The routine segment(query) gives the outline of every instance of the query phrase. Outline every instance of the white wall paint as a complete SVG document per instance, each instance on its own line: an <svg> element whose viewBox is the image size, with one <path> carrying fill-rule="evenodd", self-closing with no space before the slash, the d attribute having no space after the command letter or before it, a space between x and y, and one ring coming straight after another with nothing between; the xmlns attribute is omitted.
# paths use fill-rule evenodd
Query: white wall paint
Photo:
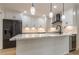
<svg viewBox="0 0 79 59"><path fill-rule="evenodd" d="M22 29L26 28L24 27L30 27L28 28L34 27L38 28L41 27L45 28L46 26L46 18L44 17L32 16L27 16L29 15L25 16L27 15L21 15L22 19Z"/></svg>

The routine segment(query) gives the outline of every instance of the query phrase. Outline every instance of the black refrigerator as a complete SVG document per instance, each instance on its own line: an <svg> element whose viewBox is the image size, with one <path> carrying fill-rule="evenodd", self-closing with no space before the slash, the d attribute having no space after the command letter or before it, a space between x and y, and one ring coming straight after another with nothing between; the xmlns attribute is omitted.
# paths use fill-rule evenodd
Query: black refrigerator
<svg viewBox="0 0 79 59"><path fill-rule="evenodd" d="M22 21L20 20L15 20L7 19L3 19L3 49L16 47L16 40L14 41L10 41L9 39L18 34L21 34L22 32Z"/></svg>

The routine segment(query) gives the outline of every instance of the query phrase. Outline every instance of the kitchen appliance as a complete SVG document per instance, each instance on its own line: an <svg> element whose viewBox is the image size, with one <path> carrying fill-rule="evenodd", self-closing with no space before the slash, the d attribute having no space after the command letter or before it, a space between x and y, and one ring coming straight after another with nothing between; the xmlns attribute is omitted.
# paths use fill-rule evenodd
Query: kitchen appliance
<svg viewBox="0 0 79 59"><path fill-rule="evenodd" d="M51 23L53 24L58 23L62 23L61 16L60 12L59 14L58 12L55 16L55 20ZM53 19L52 18L52 20L53 20Z"/></svg>
<svg viewBox="0 0 79 59"><path fill-rule="evenodd" d="M71 34L73 35L69 37L69 50L70 52L76 50L76 34Z"/></svg>
<svg viewBox="0 0 79 59"><path fill-rule="evenodd" d="M10 41L9 39L14 36L21 33L22 31L22 21L18 20L5 19L3 19L3 49L8 48L16 47L16 41Z"/></svg>
<svg viewBox="0 0 79 59"><path fill-rule="evenodd" d="M57 15L56 13L56 21L61 21L61 16L59 12Z"/></svg>

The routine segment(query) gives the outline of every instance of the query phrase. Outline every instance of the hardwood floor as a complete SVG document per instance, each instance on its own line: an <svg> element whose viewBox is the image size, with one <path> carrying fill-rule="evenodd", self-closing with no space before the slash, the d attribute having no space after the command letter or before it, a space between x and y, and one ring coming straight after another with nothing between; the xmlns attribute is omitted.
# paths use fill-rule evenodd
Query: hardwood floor
<svg viewBox="0 0 79 59"><path fill-rule="evenodd" d="M16 55L16 48L10 48L8 49L0 49L0 55Z"/></svg>
<svg viewBox="0 0 79 59"><path fill-rule="evenodd" d="M79 55L79 50L75 50L77 51L70 52L68 55Z"/></svg>
<svg viewBox="0 0 79 59"><path fill-rule="evenodd" d="M0 55L16 55L16 48L10 48L8 49L0 49ZM66 55L79 55L79 50L71 52L70 53Z"/></svg>

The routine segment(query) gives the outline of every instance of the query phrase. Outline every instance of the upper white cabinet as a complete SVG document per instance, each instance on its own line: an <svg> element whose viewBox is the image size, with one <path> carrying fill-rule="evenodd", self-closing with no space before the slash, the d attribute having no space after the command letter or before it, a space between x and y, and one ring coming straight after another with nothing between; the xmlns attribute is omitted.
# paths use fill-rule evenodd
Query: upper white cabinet
<svg viewBox="0 0 79 59"><path fill-rule="evenodd" d="M24 28L25 27L45 27L46 26L46 22L45 24L46 20L45 17L37 16L22 16L22 20L23 24L22 22Z"/></svg>
<svg viewBox="0 0 79 59"><path fill-rule="evenodd" d="M21 20L21 18L20 13L19 13L15 11L4 11L4 19L10 19L17 20Z"/></svg>
<svg viewBox="0 0 79 59"><path fill-rule="evenodd" d="M66 18L62 20L62 25L65 26L74 26L76 22L75 13L75 12L74 8L70 8L72 9L69 9L64 12L65 17Z"/></svg>

